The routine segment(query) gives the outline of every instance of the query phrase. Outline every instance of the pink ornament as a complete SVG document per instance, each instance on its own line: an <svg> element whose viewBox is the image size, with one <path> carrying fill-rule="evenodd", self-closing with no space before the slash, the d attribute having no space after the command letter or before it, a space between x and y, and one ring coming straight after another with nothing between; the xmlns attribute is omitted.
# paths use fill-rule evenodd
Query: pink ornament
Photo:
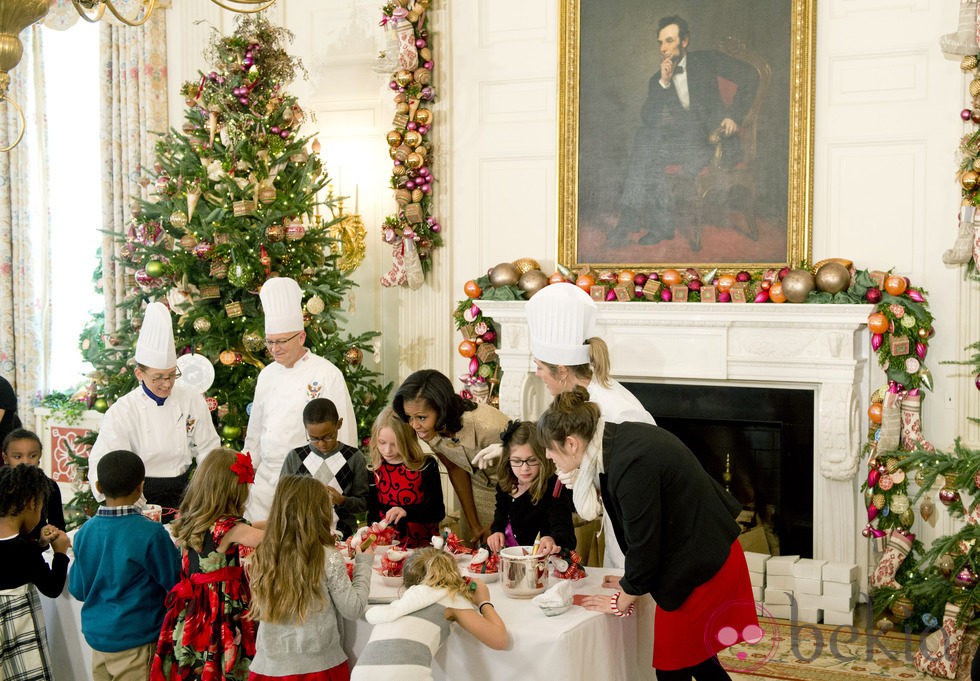
<svg viewBox="0 0 980 681"><path fill-rule="evenodd" d="M431 191L431 185L427 183L423 183L420 188L422 192L427 194L432 192Z"/></svg>
<svg viewBox="0 0 980 681"><path fill-rule="evenodd" d="M700 291L702 287L702 283L700 279L693 279L688 282L688 289L691 291Z"/></svg>
<svg viewBox="0 0 980 681"><path fill-rule="evenodd" d="M869 522L873 521L878 515L878 508L873 504L868 506L867 511L867 516Z"/></svg>
<svg viewBox="0 0 980 681"><path fill-rule="evenodd" d="M662 288L660 294L661 300L664 302L671 302L672 298L672 294L670 288Z"/></svg>
<svg viewBox="0 0 980 681"><path fill-rule="evenodd" d="M751 280L751 274L747 271L743 270L736 274L736 280L739 282L747 282Z"/></svg>
<svg viewBox="0 0 980 681"><path fill-rule="evenodd" d="M417 38L415 42L416 47L420 49L425 47L427 43L424 39L420 38Z"/></svg>
<svg viewBox="0 0 980 681"><path fill-rule="evenodd" d="M477 357L473 356L470 360L469 365L469 371L471 375L476 375L479 369L480 363Z"/></svg>
<svg viewBox="0 0 980 681"><path fill-rule="evenodd" d="M862 531L862 535L866 538L870 538L872 529L870 524L863 528Z"/></svg>
<svg viewBox="0 0 980 681"><path fill-rule="evenodd" d="M472 304L470 308L471 313L474 318L478 317L481 313L481 309L475 304Z"/></svg>
<svg viewBox="0 0 980 681"><path fill-rule="evenodd" d="M967 121L971 120L972 115L972 111L968 108L964 108L961 112L961 118L963 121Z"/></svg>
<svg viewBox="0 0 980 681"><path fill-rule="evenodd" d="M939 499L944 505L949 506L951 505L960 499L960 495L955 489L947 487L943 487L938 494Z"/></svg>
<svg viewBox="0 0 980 681"><path fill-rule="evenodd" d="M880 302L882 297L881 290L876 287L871 287L867 289L865 296L868 303L876 304Z"/></svg>
<svg viewBox="0 0 980 681"><path fill-rule="evenodd" d="M769 301L769 292L766 290L760 290L756 295L754 299L754 303L764 303Z"/></svg>
<svg viewBox="0 0 980 681"><path fill-rule="evenodd" d="M438 223L432 223L431 228L432 232L437 233L441 232L441 225Z"/></svg>
<svg viewBox="0 0 980 681"><path fill-rule="evenodd" d="M644 297L643 296L643 292L644 286L634 285L634 293L635 297L640 298Z"/></svg>
<svg viewBox="0 0 980 681"><path fill-rule="evenodd" d="M717 301L720 303L727 303L731 301L731 295L729 291L719 291L717 294Z"/></svg>
<svg viewBox="0 0 980 681"><path fill-rule="evenodd" d="M869 471L868 478L868 487L871 488L875 486L880 478L880 474L877 468L874 468Z"/></svg>
<svg viewBox="0 0 980 681"><path fill-rule="evenodd" d="M460 393L460 395L463 399L472 400L473 396L471 392L467 389L463 389Z"/></svg>
<svg viewBox="0 0 980 681"><path fill-rule="evenodd" d="M433 61L425 61L424 66L425 68L431 71L432 70L434 65Z"/></svg>
<svg viewBox="0 0 980 681"><path fill-rule="evenodd" d="M605 295L605 300L608 302L613 302L617 301L617 296L614 290L610 289L612 290L607 291Z"/></svg>
<svg viewBox="0 0 980 681"><path fill-rule="evenodd" d="M660 275L656 272L651 272L648 276L648 280L659 281L660 279Z"/></svg>
<svg viewBox="0 0 980 681"><path fill-rule="evenodd" d="M882 346L883 342L883 335L876 333L871 336L871 345L873 350L876 351Z"/></svg>
<svg viewBox="0 0 980 681"><path fill-rule="evenodd" d="M416 185L416 183L412 180L408 180L405 184L405 188L409 190L411 190L415 189Z"/></svg>
<svg viewBox="0 0 980 681"><path fill-rule="evenodd" d="M482 336L483 340L488 343L495 341L497 337L496 332L492 329L488 329Z"/></svg>
<svg viewBox="0 0 980 681"><path fill-rule="evenodd" d="M876 528L872 528L871 533L872 537L877 538L884 537L886 534L886 532L882 530Z"/></svg>
<svg viewBox="0 0 980 681"><path fill-rule="evenodd" d="M790 266L786 266L779 271L778 276L779 280L782 280L791 270Z"/></svg>
<svg viewBox="0 0 980 681"><path fill-rule="evenodd" d="M975 386L979 391L980 389L980 373L978 373L975 378Z"/></svg>
<svg viewBox="0 0 980 681"><path fill-rule="evenodd" d="M909 298L916 302L920 303L924 302L924 298L920 291L916 289L907 289L906 292Z"/></svg>
<svg viewBox="0 0 980 681"><path fill-rule="evenodd" d="M646 283L648 279L647 275L642 273L637 273L634 277L634 284L637 286L642 288Z"/></svg>
<svg viewBox="0 0 980 681"><path fill-rule="evenodd" d="M924 360L926 356L927 352L927 347L925 343L921 342L916 342L915 347L915 351L920 360Z"/></svg>

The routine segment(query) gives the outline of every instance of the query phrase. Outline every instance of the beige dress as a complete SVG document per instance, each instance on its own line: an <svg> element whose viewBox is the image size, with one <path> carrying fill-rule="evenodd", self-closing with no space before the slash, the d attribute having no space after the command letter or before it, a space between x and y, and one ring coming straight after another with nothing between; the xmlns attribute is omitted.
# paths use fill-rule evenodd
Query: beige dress
<svg viewBox="0 0 980 681"><path fill-rule="evenodd" d="M435 453L441 455L470 474L475 504L481 525L488 527L493 518L495 509L496 475L492 470L482 470L473 467L472 460L480 450L492 444L500 443L500 433L505 430L509 419L506 415L493 407L480 403L475 410L464 413L462 417L462 429L452 437L435 436L427 443ZM461 513L460 534L463 539L470 539L470 530L464 514Z"/></svg>

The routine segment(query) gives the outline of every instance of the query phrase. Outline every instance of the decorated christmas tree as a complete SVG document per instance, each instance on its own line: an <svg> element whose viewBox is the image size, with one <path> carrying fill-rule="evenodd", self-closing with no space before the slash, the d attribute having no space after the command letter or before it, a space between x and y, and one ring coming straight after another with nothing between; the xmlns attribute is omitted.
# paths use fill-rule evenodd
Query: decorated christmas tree
<svg viewBox="0 0 980 681"><path fill-rule="evenodd" d="M343 370L357 415L359 435L367 436L374 418L385 403L389 386L379 384L379 374L363 365L363 357L377 333L343 334L343 305L353 282L339 265L341 243L337 237L345 220L334 200L316 141L300 134L305 112L285 89L302 65L283 48L292 34L258 16L241 17L233 36L214 35L206 54L213 69L180 88L187 107L182 131L171 130L156 142L156 162L142 181L156 187L149 200L137 200L119 252L127 273L127 292L117 317L125 322L116 329L103 329L101 316L82 334L83 355L95 367L87 398L101 412L136 385L132 358L144 308L150 301L163 301L172 309L178 355L196 352L214 365L215 378L206 396L220 436L228 446L240 448L259 371L270 361L265 351L263 318L258 293L265 280L279 276L294 278L304 291L307 347ZM84 507L84 499L75 499L76 507Z"/></svg>

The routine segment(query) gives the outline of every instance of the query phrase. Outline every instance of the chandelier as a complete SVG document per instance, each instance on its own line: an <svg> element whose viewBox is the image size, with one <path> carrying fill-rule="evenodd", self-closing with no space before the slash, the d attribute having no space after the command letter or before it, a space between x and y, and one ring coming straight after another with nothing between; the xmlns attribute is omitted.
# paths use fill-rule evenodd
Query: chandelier
<svg viewBox="0 0 980 681"><path fill-rule="evenodd" d="M10 77L9 72L19 64L23 53L23 45L19 36L24 29L45 18L55 0L0 0L0 104L6 102L16 110L19 120L19 130L15 140L8 146L0 148L0 152L8 152L22 140L26 127L26 121L21 106L9 96ZM169 0L115 0L71 0L71 4L84 20L94 23L102 19L107 9L116 20L130 26L140 26L148 20L158 5L170 5ZM214 4L230 11L247 14L260 12L274 4L277 0L209 0ZM139 9L129 14L119 9L118 5L134 5Z"/></svg>

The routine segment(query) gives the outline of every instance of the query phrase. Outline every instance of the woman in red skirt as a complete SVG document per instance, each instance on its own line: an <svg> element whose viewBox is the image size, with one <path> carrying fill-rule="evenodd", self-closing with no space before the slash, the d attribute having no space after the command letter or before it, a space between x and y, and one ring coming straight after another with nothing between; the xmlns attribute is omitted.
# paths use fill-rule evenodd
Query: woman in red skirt
<svg viewBox="0 0 980 681"><path fill-rule="evenodd" d="M590 596L585 603L587 608L622 617L631 616L638 597L649 592L656 603L653 664L659 681L730 679L718 660L717 652L745 639L751 643L760 633L745 557L737 540L740 530L735 520L741 505L705 472L693 454L678 438L661 428L642 423L605 423L583 387L573 391L559 394L538 422L539 435L546 444L548 456L561 471L579 470L574 485L590 485L601 497L625 556L625 573L614 596Z"/></svg>

